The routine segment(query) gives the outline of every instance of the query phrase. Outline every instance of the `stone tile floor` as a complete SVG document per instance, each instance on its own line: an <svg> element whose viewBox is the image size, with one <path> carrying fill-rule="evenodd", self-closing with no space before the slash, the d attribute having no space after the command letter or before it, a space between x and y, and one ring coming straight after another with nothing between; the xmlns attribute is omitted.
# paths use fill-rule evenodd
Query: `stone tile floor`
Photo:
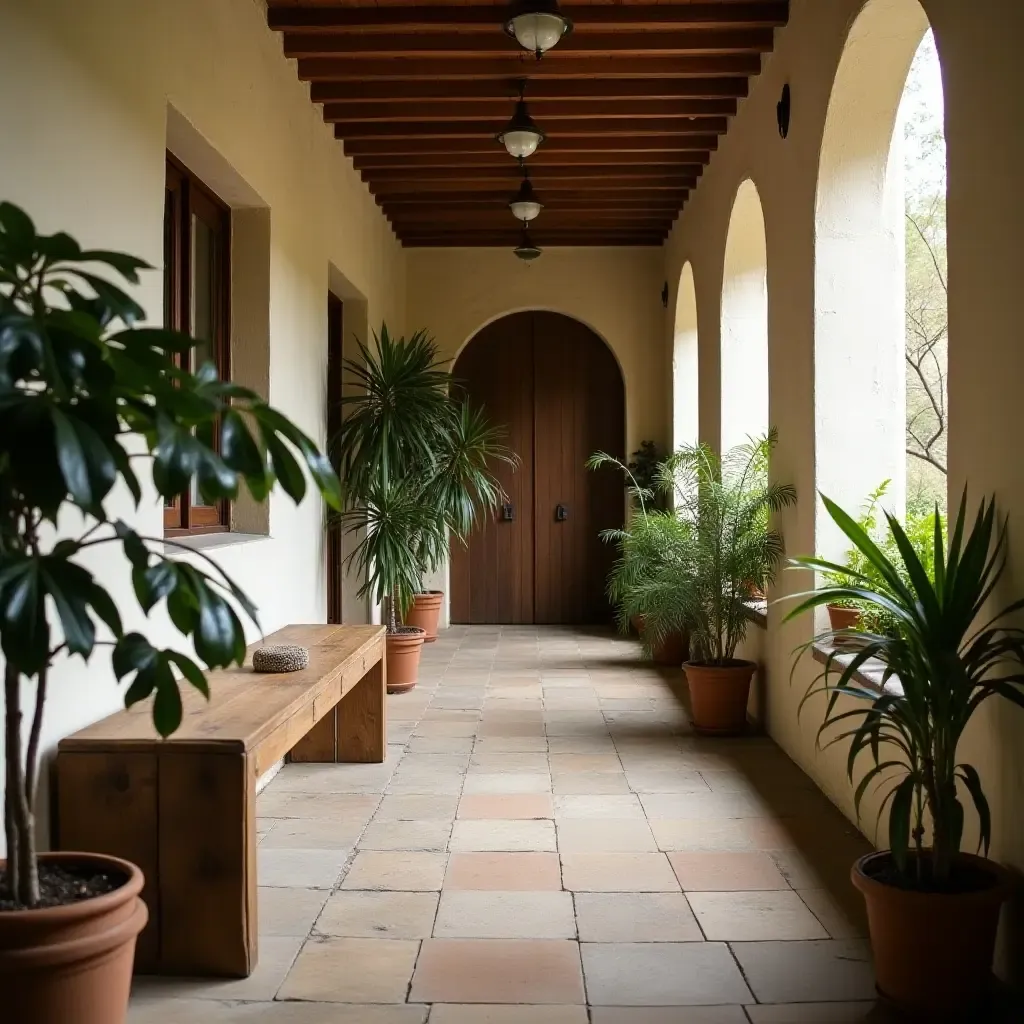
<svg viewBox="0 0 1024 1024"><path fill-rule="evenodd" d="M873 1006L873 981L860 904L847 879L850 864L867 844L780 750L763 737L716 741L694 737L671 684L677 675L640 662L637 644L608 634L546 627L453 627L424 651L420 684L413 692L388 698L389 756L384 765L288 765L258 798L261 961L245 981L137 979L130 1024L501 1024L823 1024L884 1019Z"/></svg>

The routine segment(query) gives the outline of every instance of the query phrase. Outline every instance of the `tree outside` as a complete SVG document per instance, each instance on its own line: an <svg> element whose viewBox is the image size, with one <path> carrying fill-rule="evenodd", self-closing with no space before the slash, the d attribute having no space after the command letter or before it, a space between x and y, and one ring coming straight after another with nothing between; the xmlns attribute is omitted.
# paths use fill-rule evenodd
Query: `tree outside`
<svg viewBox="0 0 1024 1024"><path fill-rule="evenodd" d="M948 432L947 371L948 334L946 236L946 155L941 70L933 36L930 30L924 37L911 66L900 110L904 134L906 259L906 359L907 399L906 448L908 464L908 510L932 508L936 502L945 510Z"/></svg>

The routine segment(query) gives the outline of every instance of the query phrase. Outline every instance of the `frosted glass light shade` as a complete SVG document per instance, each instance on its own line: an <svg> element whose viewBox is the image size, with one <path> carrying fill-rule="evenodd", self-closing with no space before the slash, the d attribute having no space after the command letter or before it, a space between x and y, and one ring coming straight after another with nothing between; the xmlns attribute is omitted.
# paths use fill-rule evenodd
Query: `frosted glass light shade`
<svg viewBox="0 0 1024 1024"><path fill-rule="evenodd" d="M567 30L567 20L559 14L547 13L523 13L511 19L510 23L514 37L525 50L539 55L545 53L558 43Z"/></svg>
<svg viewBox="0 0 1024 1024"><path fill-rule="evenodd" d="M528 129L511 129L502 133L499 138L509 155L517 159L525 159L535 152L543 138L541 133Z"/></svg>

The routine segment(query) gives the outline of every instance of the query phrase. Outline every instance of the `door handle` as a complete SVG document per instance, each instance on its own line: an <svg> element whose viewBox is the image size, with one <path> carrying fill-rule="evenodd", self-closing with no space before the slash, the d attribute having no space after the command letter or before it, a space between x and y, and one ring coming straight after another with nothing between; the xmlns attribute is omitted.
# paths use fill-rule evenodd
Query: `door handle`
<svg viewBox="0 0 1024 1024"><path fill-rule="evenodd" d="M568 509L566 505L562 504L557 504L555 510L555 517L556 521L561 522L568 520Z"/></svg>
<svg viewBox="0 0 1024 1024"><path fill-rule="evenodd" d="M502 521L510 522L514 521L514 505L511 503L504 503L501 507L501 517Z"/></svg>

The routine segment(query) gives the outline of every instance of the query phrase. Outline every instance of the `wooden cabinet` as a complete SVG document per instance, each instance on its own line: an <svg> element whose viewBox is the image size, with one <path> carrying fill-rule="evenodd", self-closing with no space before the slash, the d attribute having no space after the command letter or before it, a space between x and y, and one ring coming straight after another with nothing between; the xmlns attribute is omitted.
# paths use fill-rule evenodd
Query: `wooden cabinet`
<svg viewBox="0 0 1024 1024"><path fill-rule="evenodd" d="M599 448L621 457L624 451L624 395L621 375L611 351L588 327L571 318L545 311L512 314L486 327L468 344L453 370L474 403L483 405L492 421L506 428L506 443L518 453L522 463L516 472L503 468L499 475L508 494L508 507L499 510L476 529L467 548L453 548L451 579L452 621L459 623L522 623L579 624L605 621L609 614L603 588L615 551L599 540L600 531L622 525L625 506L623 480L613 469L589 472L584 463Z"/></svg>

